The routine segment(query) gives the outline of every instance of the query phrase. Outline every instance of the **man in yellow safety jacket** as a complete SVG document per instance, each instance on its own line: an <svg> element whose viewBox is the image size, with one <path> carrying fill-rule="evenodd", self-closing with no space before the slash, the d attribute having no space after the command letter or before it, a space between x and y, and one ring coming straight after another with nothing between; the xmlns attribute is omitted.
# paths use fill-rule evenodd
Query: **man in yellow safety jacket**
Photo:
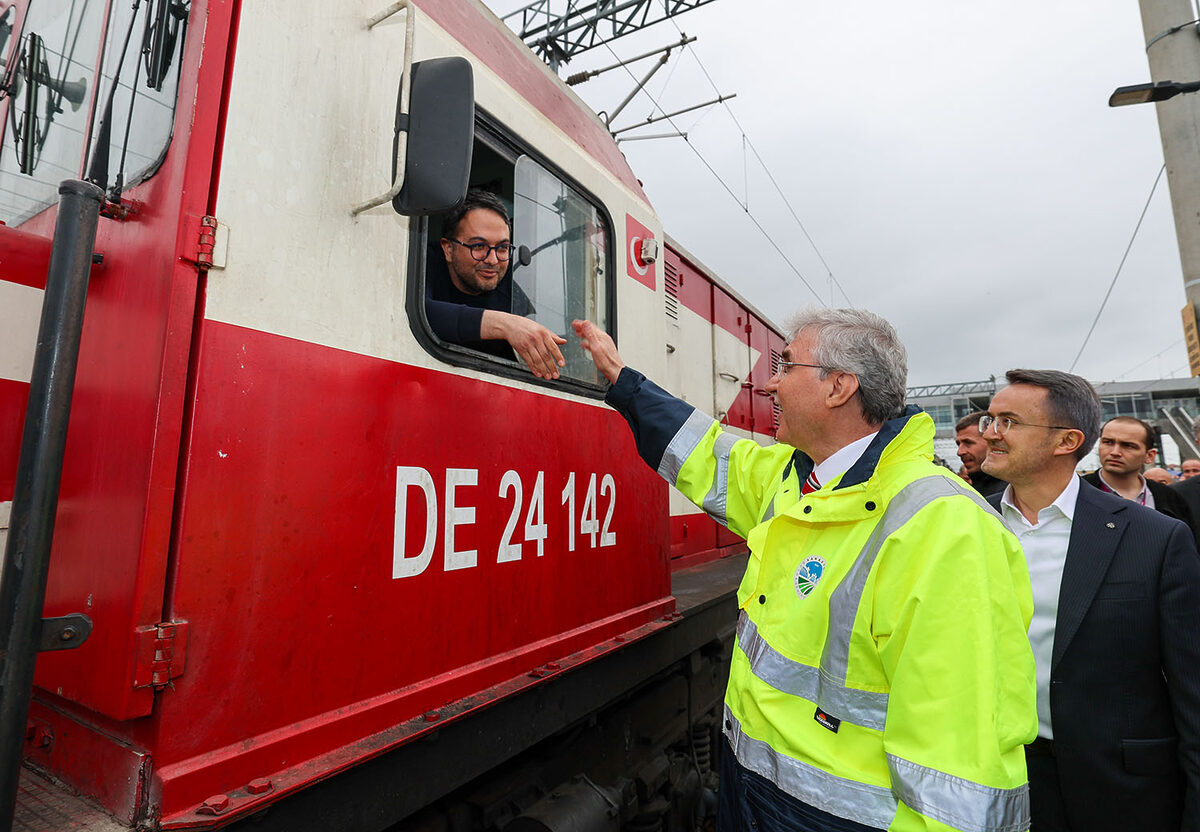
<svg viewBox="0 0 1200 832"><path fill-rule="evenodd" d="M623 363L611 339L591 323L577 321L574 328L599 369L613 383L606 400L631 423L641 457L710 516L749 540L750 560L738 593L740 611L725 708L718 828L722 832L913 830L1020 832L1030 827L1024 744L1037 736L1035 669L1027 632L1032 611L1031 584L1020 547L982 497L932 461L933 421L914 407L905 408L906 352L890 324L868 311L819 309L800 313L777 373L767 387L780 409L778 444L765 448L723 430L712 418L666 393Z"/></svg>

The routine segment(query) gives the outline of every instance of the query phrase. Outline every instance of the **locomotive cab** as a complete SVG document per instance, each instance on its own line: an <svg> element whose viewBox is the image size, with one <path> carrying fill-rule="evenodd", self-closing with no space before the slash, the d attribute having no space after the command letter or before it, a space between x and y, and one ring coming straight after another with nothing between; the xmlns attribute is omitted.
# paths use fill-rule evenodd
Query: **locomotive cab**
<svg viewBox="0 0 1200 832"><path fill-rule="evenodd" d="M86 612L94 630L78 649L39 655L25 759L127 827L204 830L258 819L259 828L380 828L427 810L479 777L493 777L471 796L497 790L497 768L522 759L522 778L476 818L478 828L498 828L575 775L598 778L609 823L675 817L660 805L680 783L698 806L733 622L737 562L673 585L669 488L641 462L626 423L602 402L605 385L572 336L562 379L539 381L522 365L438 339L424 314L426 253L441 231L439 215L475 184L495 189L513 210L514 281L531 300L535 321L566 335L572 318L592 319L620 339L622 353L643 372L721 410L770 354L739 316L719 324L713 297L740 302L666 247L655 263L662 227L604 123L477 0L415 0L409 10L382 18L378 0L325 4L163 0L141 3L0 1L6 93L0 100L0 512L10 505L59 180L84 177L97 147L111 147L105 212L96 236L45 602L46 617ZM687 555L700 561L738 550L702 515L686 515ZM680 363L675 332L731 359L722 376ZM398 106L395 69L412 63L411 98ZM601 793L574 780L582 804Z"/></svg>

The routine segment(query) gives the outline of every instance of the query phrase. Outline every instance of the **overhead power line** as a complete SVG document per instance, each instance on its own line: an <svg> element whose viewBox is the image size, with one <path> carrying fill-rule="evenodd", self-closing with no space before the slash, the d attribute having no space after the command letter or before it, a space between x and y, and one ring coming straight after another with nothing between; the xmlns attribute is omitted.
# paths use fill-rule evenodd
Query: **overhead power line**
<svg viewBox="0 0 1200 832"><path fill-rule="evenodd" d="M849 304L854 305L841 283L837 279L828 263L784 192L778 181L761 156L728 103L721 102L741 134L743 142L744 177L746 181L746 201L743 207L748 210L749 197L748 192L748 176L745 172L745 151L748 146L760 165L825 269L830 280L835 285ZM702 72L715 92L720 95L717 85L701 59L698 52L693 48L691 52ZM672 19L672 23L678 31L678 24Z"/></svg>
<svg viewBox="0 0 1200 832"><path fill-rule="evenodd" d="M823 299L757 218L739 198L733 189L700 152L687 136L685 131L680 128L652 94L643 88L642 92L650 99L655 108L681 137L700 161L738 204L742 207L745 214L803 284L823 306L827 306ZM615 59L621 60L610 44L604 42L604 46L610 51ZM626 65L625 69L636 84L639 80Z"/></svg>
<svg viewBox="0 0 1200 832"><path fill-rule="evenodd" d="M1126 248L1094 319L1069 370L1074 370L1096 327L1129 254L1150 205L1155 192L1165 170L1165 162L1157 175Z"/></svg>
<svg viewBox="0 0 1200 832"><path fill-rule="evenodd" d="M1183 343L1186 340L1183 338L1179 338L1166 347L1139 363L1115 378L1118 380L1122 379L1159 357L1165 353Z"/></svg>

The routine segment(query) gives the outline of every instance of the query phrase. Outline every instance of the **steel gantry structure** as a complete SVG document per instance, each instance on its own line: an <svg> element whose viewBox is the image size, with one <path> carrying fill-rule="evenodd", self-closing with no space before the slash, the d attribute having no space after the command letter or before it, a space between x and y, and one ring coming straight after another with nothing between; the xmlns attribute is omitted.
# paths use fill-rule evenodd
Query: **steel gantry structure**
<svg viewBox="0 0 1200 832"><path fill-rule="evenodd" d="M709 0L594 0L588 3L577 0L537 0L503 17L506 22L516 19L520 24L514 26L520 38L555 70L582 52L713 1Z"/></svg>
<svg viewBox="0 0 1200 832"><path fill-rule="evenodd" d="M995 376L991 376L988 380L962 382L911 387L907 387L907 398L911 399L938 396L966 396L984 394L991 396L996 392Z"/></svg>

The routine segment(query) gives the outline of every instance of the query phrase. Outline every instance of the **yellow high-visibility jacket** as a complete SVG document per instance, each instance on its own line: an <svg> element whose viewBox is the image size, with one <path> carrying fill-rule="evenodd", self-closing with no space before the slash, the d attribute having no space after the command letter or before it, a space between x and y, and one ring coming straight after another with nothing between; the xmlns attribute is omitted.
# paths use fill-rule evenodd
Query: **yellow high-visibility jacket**
<svg viewBox="0 0 1200 832"><path fill-rule="evenodd" d="M738 593L740 612L725 709L724 731L741 765L767 778L793 797L827 812L879 829L1020 832L1030 827L1024 747L1037 733L1035 666L1027 634L1033 607L1028 571L1019 544L985 500L932 460L933 421L915 408L885 424L859 460L841 477L806 496L800 493L813 461L782 443L766 448L723 431L715 421L626 367L606 398L632 425L641 456L667 480L715 519L747 539L751 557Z"/></svg>

